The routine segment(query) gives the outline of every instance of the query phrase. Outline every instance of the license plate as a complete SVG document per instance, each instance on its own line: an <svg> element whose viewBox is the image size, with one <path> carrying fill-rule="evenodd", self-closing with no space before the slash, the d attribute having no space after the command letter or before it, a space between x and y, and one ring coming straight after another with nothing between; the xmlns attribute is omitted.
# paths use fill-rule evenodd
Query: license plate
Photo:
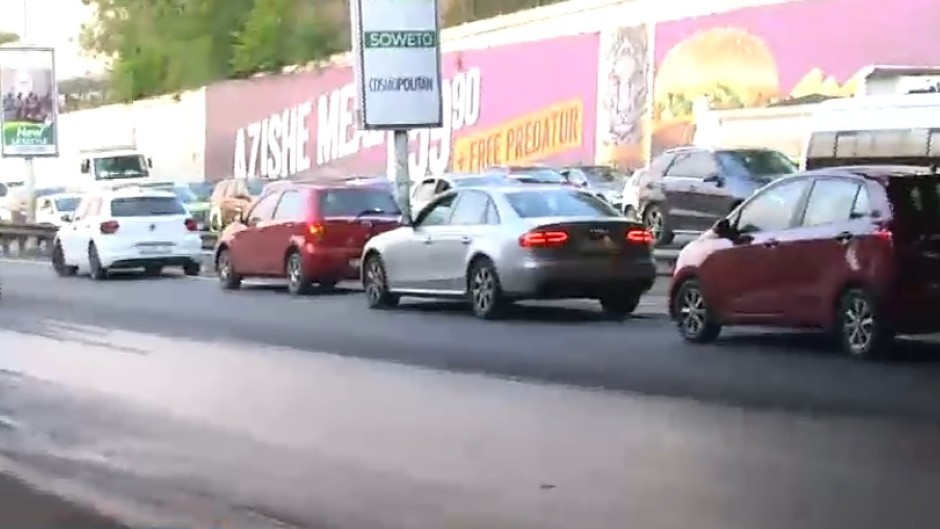
<svg viewBox="0 0 940 529"><path fill-rule="evenodd" d="M349 267L357 269L360 267L360 259L350 259L349 263Z"/></svg>
<svg viewBox="0 0 940 529"><path fill-rule="evenodd" d="M171 247L165 246L148 246L146 247L140 247L139 250L142 255L149 255L164 254L169 253Z"/></svg>

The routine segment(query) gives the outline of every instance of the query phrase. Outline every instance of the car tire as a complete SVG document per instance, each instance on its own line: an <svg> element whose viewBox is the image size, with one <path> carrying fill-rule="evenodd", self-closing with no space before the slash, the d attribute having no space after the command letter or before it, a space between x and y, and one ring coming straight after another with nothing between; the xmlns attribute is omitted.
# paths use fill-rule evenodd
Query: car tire
<svg viewBox="0 0 940 529"><path fill-rule="evenodd" d="M236 272L228 249L221 249L216 258L216 271L221 287L225 290L236 290L240 288L242 281L242 277Z"/></svg>
<svg viewBox="0 0 940 529"><path fill-rule="evenodd" d="M836 319L836 335L839 341L840 348L851 357L865 360L882 358L888 354L896 333L891 330L882 317L876 301L873 296L862 289L853 288L845 292L840 299Z"/></svg>
<svg viewBox="0 0 940 529"><path fill-rule="evenodd" d="M183 265L182 269L185 276L189 276L191 277L200 275L201 271L201 264L195 261L192 261Z"/></svg>
<svg viewBox="0 0 940 529"><path fill-rule="evenodd" d="M298 251L291 251L288 255L285 261L285 271L288 282L288 291L291 295L298 296L309 294L312 289L312 282L306 274L304 270L302 257Z"/></svg>
<svg viewBox="0 0 940 529"><path fill-rule="evenodd" d="M470 265L467 280L467 293L474 315L479 318L488 320L497 319L503 316L507 307L508 303L503 293L498 275L492 262L486 258L478 258Z"/></svg>
<svg viewBox="0 0 940 529"><path fill-rule="evenodd" d="M75 276L79 268L75 266L70 266L65 263L64 252L59 241L54 243L51 259L54 270L59 277L71 277Z"/></svg>
<svg viewBox="0 0 940 529"><path fill-rule="evenodd" d="M370 309L385 309L392 308L398 305L400 297L389 290L387 276L383 261L380 256L376 254L372 254L367 257L362 271L364 271L362 281L368 305Z"/></svg>
<svg viewBox="0 0 940 529"><path fill-rule="evenodd" d="M144 275L148 277L158 277L162 275L163 270L163 266L148 266L144 268Z"/></svg>
<svg viewBox="0 0 940 529"><path fill-rule="evenodd" d="M651 204L645 208L642 218L643 223L653 236L655 246L663 246L672 243L674 239L674 234L669 228L669 224L667 216L660 206L656 204Z"/></svg>
<svg viewBox="0 0 940 529"><path fill-rule="evenodd" d="M672 313L680 334L689 343L709 343L717 339L722 329L721 325L715 322L713 314L708 306L697 280L691 279L684 282L679 288L672 302Z"/></svg>
<svg viewBox="0 0 940 529"><path fill-rule="evenodd" d="M612 319L620 321L624 320L634 313L639 304L642 294L638 293L619 292L615 294L610 294L602 297L598 300L605 315Z"/></svg>
<svg viewBox="0 0 940 529"><path fill-rule="evenodd" d="M104 280L108 278L108 269L102 266L96 246L94 243L90 243L88 249L89 275L91 279L98 281Z"/></svg>

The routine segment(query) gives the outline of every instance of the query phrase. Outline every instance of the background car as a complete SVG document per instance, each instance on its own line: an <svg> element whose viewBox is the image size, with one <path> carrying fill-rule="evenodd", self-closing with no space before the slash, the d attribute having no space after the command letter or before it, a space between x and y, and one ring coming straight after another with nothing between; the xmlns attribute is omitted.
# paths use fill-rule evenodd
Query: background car
<svg viewBox="0 0 940 529"><path fill-rule="evenodd" d="M197 223L199 231L203 231L207 229L207 220L210 206L208 201L201 199L193 190L193 184L183 183L178 183L171 181L165 182L150 182L143 184L127 184L130 186L138 186L143 188L163 190L174 193L186 209L189 214Z"/></svg>
<svg viewBox="0 0 940 529"><path fill-rule="evenodd" d="M640 223L628 221L609 205L590 193L573 188L553 186L510 186L500 187L457 188L436 198L417 216L412 224L375 237L366 245L363 257L363 283L370 308L394 307L401 296L467 298L475 314L482 318L496 318L512 301L528 299L593 298L599 300L605 312L617 318L625 317L634 311L642 295L651 288L656 274L651 248L651 236Z"/></svg>
<svg viewBox="0 0 940 529"><path fill-rule="evenodd" d="M421 180L413 186L411 199L412 209L414 213L418 212L436 197L451 190L458 188L485 186L507 186L518 182L502 174L456 173L450 173L440 176L433 176Z"/></svg>
<svg viewBox="0 0 940 529"><path fill-rule="evenodd" d="M626 217L637 220L640 219L639 210L639 186L643 169L636 171L629 177L624 182L621 194L621 210Z"/></svg>
<svg viewBox="0 0 940 529"><path fill-rule="evenodd" d="M769 325L785 327L824 329L837 337L843 350L855 357L870 358L890 351L891 339L896 335L940 332L940 176L925 168L884 166L833 168L799 174L779 180L757 192L738 209L681 251L670 290L670 311L683 337L692 343L716 340L724 325Z"/></svg>
<svg viewBox="0 0 940 529"><path fill-rule="evenodd" d="M572 184L592 192L610 204L619 211L623 211L622 190L627 177L617 169L606 166L572 166L563 168L560 171Z"/></svg>
<svg viewBox="0 0 940 529"><path fill-rule="evenodd" d="M221 180L216 186L210 199L210 206L208 223L210 230L218 232L237 218L239 214L247 210L255 199L261 196L267 181L258 179L234 179Z"/></svg>
<svg viewBox="0 0 940 529"><path fill-rule="evenodd" d="M400 211L391 193L382 186L295 182L279 186L266 193L240 218L225 228L219 239L215 252L216 271L222 287L229 290L239 288L244 277L287 278L289 292L296 295L308 293L314 284L328 288L345 279L357 279L359 275L359 261L364 244L375 235L399 226Z"/></svg>
<svg viewBox="0 0 940 529"><path fill-rule="evenodd" d="M783 154L774 150L754 148L740 149L713 149L697 147L682 147L667 151L653 159L649 167L640 174L638 184L640 216L655 238L657 245L666 245L672 242L676 234L696 235L709 229L718 220L725 216L758 189L777 178L794 173L798 168Z"/></svg>
<svg viewBox="0 0 940 529"><path fill-rule="evenodd" d="M165 266L180 266L186 275L199 275L202 256L202 243L195 221L189 217L184 207L172 192L136 187L129 187L86 194L77 208L72 221L59 229L53 242L52 265L59 276L73 276L80 270L88 271L92 278L98 280L106 279L112 270L141 268L149 275L159 275Z"/></svg>
<svg viewBox="0 0 940 529"><path fill-rule="evenodd" d="M41 224L59 227L71 221L74 212L81 200L83 195L76 193L60 193L37 198L36 215L36 220L37 224Z"/></svg>

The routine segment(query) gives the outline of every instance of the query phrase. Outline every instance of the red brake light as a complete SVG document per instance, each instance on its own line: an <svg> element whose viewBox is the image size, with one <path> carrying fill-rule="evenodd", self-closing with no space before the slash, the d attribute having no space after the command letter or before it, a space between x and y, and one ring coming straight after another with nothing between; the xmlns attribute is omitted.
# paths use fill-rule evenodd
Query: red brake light
<svg viewBox="0 0 940 529"><path fill-rule="evenodd" d="M652 233L647 230L638 228L632 228L627 231L625 237L628 242L638 244L646 244L648 245L653 244L654 240Z"/></svg>
<svg viewBox="0 0 940 529"><path fill-rule="evenodd" d="M876 229L872 234L878 239L888 243L893 243L893 234L891 230L884 227Z"/></svg>
<svg viewBox="0 0 940 529"><path fill-rule="evenodd" d="M100 232L103 234L113 234L117 232L119 228L119 223L113 219L109 221L105 221L100 224Z"/></svg>
<svg viewBox="0 0 940 529"><path fill-rule="evenodd" d="M191 232L197 231L198 227L198 223L194 219L190 218L187 218L184 223L187 230Z"/></svg>
<svg viewBox="0 0 940 529"><path fill-rule="evenodd" d="M520 237L519 242L520 246L526 248L540 248L560 246L566 243L569 237L568 233L563 231L548 231L536 230L527 233Z"/></svg>

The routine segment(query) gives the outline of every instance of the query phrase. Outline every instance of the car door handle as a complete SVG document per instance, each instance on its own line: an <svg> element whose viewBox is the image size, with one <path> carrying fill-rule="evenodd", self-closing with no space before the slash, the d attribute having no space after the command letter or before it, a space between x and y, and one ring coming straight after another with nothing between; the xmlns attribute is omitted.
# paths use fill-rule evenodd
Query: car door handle
<svg viewBox="0 0 940 529"><path fill-rule="evenodd" d="M472 242L472 238L468 236L464 236L460 238L462 244L467 245L471 243Z"/></svg>
<svg viewBox="0 0 940 529"><path fill-rule="evenodd" d="M778 241L774 239L766 240L763 244L764 247L769 248L775 248L779 245L779 241Z"/></svg>
<svg viewBox="0 0 940 529"><path fill-rule="evenodd" d="M842 232L835 237L835 240L839 241L842 244L846 244L850 242L854 235L850 232Z"/></svg>

